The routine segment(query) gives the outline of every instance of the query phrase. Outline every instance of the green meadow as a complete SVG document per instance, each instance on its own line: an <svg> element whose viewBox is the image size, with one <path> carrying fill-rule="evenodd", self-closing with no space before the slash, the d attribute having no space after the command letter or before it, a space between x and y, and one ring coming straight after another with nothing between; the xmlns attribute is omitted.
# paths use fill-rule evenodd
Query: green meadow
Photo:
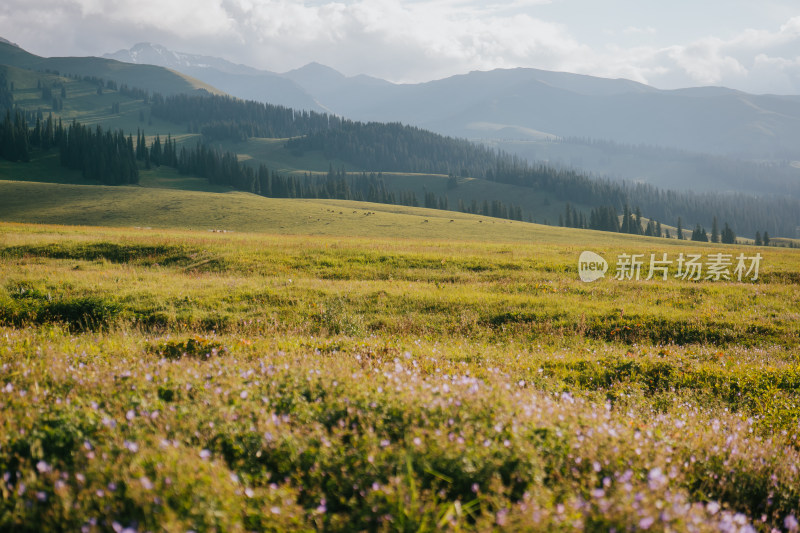
<svg viewBox="0 0 800 533"><path fill-rule="evenodd" d="M0 242L0 530L17 531L490 531L638 531L793 530L800 506L800 347L798 250L710 245L556 228L425 209L335 201L275 200L237 193L2 182ZM757 281L685 281L674 278L645 281L612 279L620 253L756 254L764 256ZM589 284L578 280L578 255L592 249L612 263L605 279Z"/></svg>
<svg viewBox="0 0 800 533"><path fill-rule="evenodd" d="M107 188L61 167L57 153L34 153L31 162L0 164L0 532L79 531L83 532L438 531L798 531L800 504L800 250L788 248L718 245L563 228L415 207L334 200L285 200L238 192L165 168L140 169L139 185ZM11 66L0 66L19 108L47 115L54 105L63 120L173 139L189 147L202 138L190 128L151 118L149 104L107 87L41 70L137 81L166 94L204 87L199 82L162 70L92 60L90 64L27 57L10 48ZM537 221L555 223L566 204L536 189L434 174L383 173L388 190L447 195L450 208L489 198L521 206ZM292 153L280 138L213 145L237 153L240 160L285 174L361 172L318 152ZM681 280L676 262L681 255L728 256L733 280ZM666 279L614 279L620 254L641 254L645 263L666 253L671 261ZM579 280L578 257L588 249L611 264L604 278L589 284ZM737 256L761 254L759 274L733 275ZM784 247L797 240L774 239Z"/></svg>

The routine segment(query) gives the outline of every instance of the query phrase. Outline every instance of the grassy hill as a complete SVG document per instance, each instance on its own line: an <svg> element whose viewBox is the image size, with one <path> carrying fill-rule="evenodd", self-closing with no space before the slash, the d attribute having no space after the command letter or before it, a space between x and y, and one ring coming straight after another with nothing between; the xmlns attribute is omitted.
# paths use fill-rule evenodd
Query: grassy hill
<svg viewBox="0 0 800 533"><path fill-rule="evenodd" d="M225 193L183 189L209 189L205 180L158 174L145 174L141 182L159 187L113 187L94 185L74 185L13 181L0 181L0 218L5 221L108 226L146 226L162 228L211 229L296 234L376 237L424 237L437 239L522 241L543 238L544 228L536 225L446 211L359 202L332 200L295 200L267 198L241 192L230 191ZM163 188L168 183L180 188ZM568 230L553 228L555 232Z"/></svg>
<svg viewBox="0 0 800 533"><path fill-rule="evenodd" d="M172 133L180 135L185 132L178 125L150 117L148 105L142 100L126 96L115 90L105 89L99 95L95 83L44 72L38 72L0 64L0 75L4 75L8 83L13 85L14 105L23 110L35 112L41 111L46 117L50 113L68 123L75 120L87 125L100 125L108 129L119 129L135 133L138 128L149 129L153 135ZM53 95L59 98L63 108L54 112L52 99L44 99L40 86L51 87L64 87L66 95L62 98L59 88L52 89ZM112 110L113 104L118 104L119 112Z"/></svg>
<svg viewBox="0 0 800 533"><path fill-rule="evenodd" d="M92 57L80 57L46 58L34 55L22 49L9 44L0 42L0 64L36 72L50 71L64 75L97 77L133 87L160 93L165 95L194 92L200 90L221 94L218 90L200 81L180 73L165 68L147 65L135 65L112 60Z"/></svg>

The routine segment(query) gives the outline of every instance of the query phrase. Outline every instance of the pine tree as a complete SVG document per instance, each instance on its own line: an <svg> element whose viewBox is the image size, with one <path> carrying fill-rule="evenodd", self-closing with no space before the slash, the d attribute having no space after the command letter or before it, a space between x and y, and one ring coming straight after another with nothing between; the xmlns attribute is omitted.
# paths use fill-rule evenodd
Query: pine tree
<svg viewBox="0 0 800 533"><path fill-rule="evenodd" d="M716 215L713 218L712 227L711 242L714 243L719 243L720 241L720 237L718 224Z"/></svg>
<svg viewBox="0 0 800 533"><path fill-rule="evenodd" d="M640 235L642 234L642 229L641 220L642 216L640 208L637 206L635 210L635 227L633 231L631 232Z"/></svg>
<svg viewBox="0 0 800 533"><path fill-rule="evenodd" d="M763 244L761 233L758 231L757 230L755 237L755 246L762 246Z"/></svg>
<svg viewBox="0 0 800 533"><path fill-rule="evenodd" d="M706 230L697 224L695 229L692 234L691 239L692 241L703 242L709 242L708 236Z"/></svg>
<svg viewBox="0 0 800 533"><path fill-rule="evenodd" d="M721 242L727 244L736 244L736 235L726 222L723 230L721 236Z"/></svg>

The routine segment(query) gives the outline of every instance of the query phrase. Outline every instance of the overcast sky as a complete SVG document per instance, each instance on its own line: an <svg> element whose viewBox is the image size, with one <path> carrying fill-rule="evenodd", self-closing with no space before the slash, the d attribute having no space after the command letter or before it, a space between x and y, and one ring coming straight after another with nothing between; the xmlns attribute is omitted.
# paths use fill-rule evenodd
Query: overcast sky
<svg viewBox="0 0 800 533"><path fill-rule="evenodd" d="M400 82L426 81L475 70L516 67L529 67L631 79L666 89L702 85L721 85L757 93L800 94L800 3L796 0L524 0L478 2L470 0L303 0L4 0L0 6L0 35L41 56L101 55L142 42L154 42L176 51L216 56L280 73L316 60L349 75L362 73Z"/></svg>

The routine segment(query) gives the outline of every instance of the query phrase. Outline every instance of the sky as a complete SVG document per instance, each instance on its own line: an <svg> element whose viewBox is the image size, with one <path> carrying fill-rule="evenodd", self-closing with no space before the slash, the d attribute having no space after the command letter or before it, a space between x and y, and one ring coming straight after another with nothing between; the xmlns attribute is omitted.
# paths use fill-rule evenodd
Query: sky
<svg viewBox="0 0 800 533"><path fill-rule="evenodd" d="M143 42L158 43L174 51L214 56L279 73L316 61L348 75L366 74L397 82L422 82L477 70L528 67L634 80L664 89L709 85L719 85L754 93L800 94L800 2L789 0L492 0L338 0L4 0L0 6L0 36L40 56L99 56Z"/></svg>

